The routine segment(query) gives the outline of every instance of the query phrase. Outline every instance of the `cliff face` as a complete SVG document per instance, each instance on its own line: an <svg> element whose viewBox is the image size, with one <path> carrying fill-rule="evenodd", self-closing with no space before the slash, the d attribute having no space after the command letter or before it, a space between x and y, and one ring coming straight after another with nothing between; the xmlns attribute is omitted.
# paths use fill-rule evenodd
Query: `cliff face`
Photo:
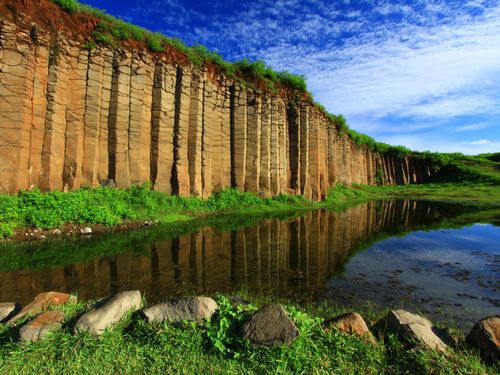
<svg viewBox="0 0 500 375"><path fill-rule="evenodd" d="M55 39L36 26L24 27L4 19L0 25L0 192L10 192L37 187L43 190L70 190L85 186L98 186L112 179L118 188L151 181L155 190L175 194L208 197L211 193L230 187L271 195L282 193L301 194L311 199L320 199L325 196L327 188L337 183L352 184L403 184L424 182L431 177L431 170L419 160L376 153L364 146L356 146L349 137L338 130L318 108L307 102L287 99L283 96L244 87L241 83L210 71L173 63L165 57L142 50L116 50L100 47L88 51L81 43L61 35Z"/></svg>

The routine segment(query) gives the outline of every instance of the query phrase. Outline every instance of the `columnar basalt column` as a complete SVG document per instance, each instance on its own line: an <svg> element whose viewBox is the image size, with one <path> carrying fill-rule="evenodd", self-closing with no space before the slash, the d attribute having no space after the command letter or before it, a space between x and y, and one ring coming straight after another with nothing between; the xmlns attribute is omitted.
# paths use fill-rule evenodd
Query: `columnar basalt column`
<svg viewBox="0 0 500 375"><path fill-rule="evenodd" d="M271 100L270 113L271 114L270 121L270 174L271 194L274 196L280 193L280 156L280 133L279 124L280 118L278 98L276 96L272 96Z"/></svg>
<svg viewBox="0 0 500 375"><path fill-rule="evenodd" d="M299 150L300 160L299 164L300 176L300 181L299 185L301 194L308 199L311 199L312 194L309 182L309 133L310 125L309 106L302 103L299 110L300 116L300 123L299 127L300 135Z"/></svg>
<svg viewBox="0 0 500 375"><path fill-rule="evenodd" d="M268 95L263 95L261 107L261 142L260 165L259 191L266 196L271 196L271 102Z"/></svg>
<svg viewBox="0 0 500 375"><path fill-rule="evenodd" d="M114 56L111 95L108 135L109 163L109 178L115 180L116 186L124 188L130 186L129 149L129 138L130 106L130 93L131 87L130 78L131 74L132 54L126 51L117 51Z"/></svg>
<svg viewBox="0 0 500 375"><path fill-rule="evenodd" d="M0 143L1 150L0 155L0 191L9 192L28 187L29 175L30 134L31 130L33 105L32 106L34 73L36 61L34 48L28 35L20 36L18 41L15 34L20 32L15 25L5 23L1 25L0 48Z"/></svg>
<svg viewBox="0 0 500 375"><path fill-rule="evenodd" d="M49 72L47 90L47 106L45 122L45 131L42 151L41 164L41 172L39 185L42 190L63 190L63 172L65 148L66 122L66 109L68 97L69 81L69 60L66 47L61 40L52 46L49 61Z"/></svg>
<svg viewBox="0 0 500 375"><path fill-rule="evenodd" d="M202 138L202 181L203 197L206 198L212 194L212 168L213 138L214 116L213 116L215 104L214 91L214 86L207 72L205 72L204 79L203 102L203 115Z"/></svg>
<svg viewBox="0 0 500 375"><path fill-rule="evenodd" d="M320 194L319 177L319 143L320 121L317 111L312 111L310 118L309 143L309 161L308 159L309 167L309 183L311 191L311 197L313 200L317 200Z"/></svg>
<svg viewBox="0 0 500 375"><path fill-rule="evenodd" d="M85 50L81 50L78 46L74 46L69 49L69 81L68 83L71 88L68 92L69 97L66 108L66 118L65 151L63 175L63 185L65 190L71 190L80 187L82 182L82 164L84 157L84 124L85 102L87 86L88 57L89 52Z"/></svg>
<svg viewBox="0 0 500 375"><path fill-rule="evenodd" d="M29 175L28 188L38 186L41 169L41 156L43 145L43 141L45 129L45 120L47 105L48 66L50 53L49 49L50 43L50 36L37 28L38 32L30 34L34 44L35 59L34 64L33 95L32 108L32 118L30 139L29 160Z"/></svg>
<svg viewBox="0 0 500 375"><path fill-rule="evenodd" d="M223 98L222 92L220 90L219 83L212 82L208 82L207 85L212 85L213 95L213 101L214 105L212 110L208 109L208 114L211 118L211 137L212 141L211 148L212 164L211 162L212 170L212 190L215 192L222 190L222 156L221 152L222 148L222 139L221 116L220 117Z"/></svg>
<svg viewBox="0 0 500 375"><path fill-rule="evenodd" d="M232 149L232 186L241 190L243 190L245 185L246 165L247 141L247 90L235 82L233 92L233 115L231 135Z"/></svg>
<svg viewBox="0 0 500 375"><path fill-rule="evenodd" d="M132 60L130 100L129 129L129 163L131 184L139 184L149 180L150 176L151 140L151 115L152 97L154 74L154 64L147 54L134 52Z"/></svg>
<svg viewBox="0 0 500 375"><path fill-rule="evenodd" d="M286 120L287 119L286 112L286 104L280 99L278 99L278 105L277 122L278 130L279 138L278 136L279 159L279 192L288 192L288 182L289 178L287 174L287 170L289 165L288 154L288 126Z"/></svg>
<svg viewBox="0 0 500 375"><path fill-rule="evenodd" d="M194 72L191 81L190 103L189 118L188 149L190 184L191 194L197 196L201 196L203 191L202 184L202 154L203 110L203 82L199 74Z"/></svg>
<svg viewBox="0 0 500 375"><path fill-rule="evenodd" d="M189 121L191 82L191 67L177 67L175 103L174 132L174 163L172 179L172 189L175 194L186 196L190 194L190 182L188 168L189 159L188 158L188 143Z"/></svg>
<svg viewBox="0 0 500 375"><path fill-rule="evenodd" d="M300 194L300 189L301 185L300 180L301 175L300 171L301 165L300 144L301 146L300 135L301 137L300 128L300 113L297 107L293 103L289 103L289 107L287 111L288 139L288 170L288 186L294 194Z"/></svg>
<svg viewBox="0 0 500 375"><path fill-rule="evenodd" d="M103 52L103 63L102 86L102 93L100 103L100 107L98 145L98 158L97 179L99 183L109 178L109 162L110 158L109 143L109 122L111 102L111 97L113 81L114 63L114 53L106 48Z"/></svg>
<svg viewBox="0 0 500 375"><path fill-rule="evenodd" d="M230 86L233 84L224 77L222 77L220 86L219 88L221 100L221 106L219 110L220 114L221 140L221 182L220 189L230 188L232 186L231 177L231 119L230 120L231 113Z"/></svg>
<svg viewBox="0 0 500 375"><path fill-rule="evenodd" d="M84 147L84 154L82 164L82 184L94 187L98 185L98 172L100 155L99 140L101 129L101 105L103 93L104 77L104 62L103 51L100 49L96 49L90 52L88 57L87 86L85 98L84 131L83 141Z"/></svg>
<svg viewBox="0 0 500 375"><path fill-rule="evenodd" d="M260 173L260 160L261 144L260 140L261 134L261 98L259 93L253 92L248 92L247 100L248 104L247 111L247 152L246 165L245 188L246 191L258 191L259 187Z"/></svg>
<svg viewBox="0 0 500 375"><path fill-rule="evenodd" d="M168 194L172 193L172 184L171 184L174 152L173 151L175 108L175 96L176 68L160 60L156 64L154 74L152 106L151 135L151 156L150 179L154 185L154 189Z"/></svg>

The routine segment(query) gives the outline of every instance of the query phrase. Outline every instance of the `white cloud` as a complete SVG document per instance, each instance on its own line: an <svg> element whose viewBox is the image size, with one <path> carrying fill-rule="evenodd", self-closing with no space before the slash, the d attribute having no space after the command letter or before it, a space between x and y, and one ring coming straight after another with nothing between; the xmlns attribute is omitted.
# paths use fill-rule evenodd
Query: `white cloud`
<svg viewBox="0 0 500 375"><path fill-rule="evenodd" d="M496 126L496 125L500 125L500 122L497 124L493 122L479 122L481 123L476 123L468 125L465 125L455 128L454 131L459 132L473 131L477 131Z"/></svg>
<svg viewBox="0 0 500 375"><path fill-rule="evenodd" d="M492 143L488 140L484 139L480 140L472 141L469 142L465 141L460 142L463 144L476 145L486 145Z"/></svg>

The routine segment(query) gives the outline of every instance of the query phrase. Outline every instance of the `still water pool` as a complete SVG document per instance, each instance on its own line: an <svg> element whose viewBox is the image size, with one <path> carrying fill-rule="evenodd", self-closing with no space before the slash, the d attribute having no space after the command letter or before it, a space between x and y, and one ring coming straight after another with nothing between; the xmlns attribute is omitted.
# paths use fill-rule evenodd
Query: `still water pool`
<svg viewBox="0 0 500 375"><path fill-rule="evenodd" d="M0 243L0 301L16 301L27 303L39 292L51 290L77 293L82 299L97 298L123 290L140 289L150 302L181 294L227 292L244 289L251 293L266 293L299 298L310 296L329 299L355 308L361 306L400 307L425 313L433 319L453 322L464 330L484 315L500 313L500 244L499 208L405 200L392 200L365 203L342 211L320 210L274 217L250 216L218 217L194 223L162 226L123 233L112 233L85 238L15 244Z"/></svg>

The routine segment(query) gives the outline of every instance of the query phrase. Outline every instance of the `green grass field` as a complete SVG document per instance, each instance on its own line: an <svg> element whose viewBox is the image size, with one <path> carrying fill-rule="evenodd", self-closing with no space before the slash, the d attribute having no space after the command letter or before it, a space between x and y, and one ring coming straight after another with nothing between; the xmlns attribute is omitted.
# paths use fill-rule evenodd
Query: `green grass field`
<svg viewBox="0 0 500 375"><path fill-rule="evenodd" d="M256 349L237 335L248 313L243 307L233 307L225 296L215 296L219 306L219 312L208 322L199 325L188 323L178 325L164 324L149 325L132 315L97 339L85 334L73 336L70 331L75 321L74 317L90 308L92 302L73 304L64 307L67 317L61 330L52 334L41 342L19 344L15 338L15 330L0 324L0 372L8 374L83 374L87 373L98 374L118 373L122 374L159 373L193 374L202 373L227 374L262 374L267 373L290 374L320 374L324 373L359 374L496 374L500 367L486 364L475 351L466 346L461 336L457 346L446 355L428 350L409 350L408 345L391 336L379 340L374 344L368 344L358 337L335 330L327 332L322 327L323 318L329 318L345 311L325 304L305 304L301 306L284 301L287 312L300 330L300 337L290 345ZM269 297L253 299L256 306L271 301ZM383 316L375 313L374 319ZM256 309L252 305L248 311Z"/></svg>

